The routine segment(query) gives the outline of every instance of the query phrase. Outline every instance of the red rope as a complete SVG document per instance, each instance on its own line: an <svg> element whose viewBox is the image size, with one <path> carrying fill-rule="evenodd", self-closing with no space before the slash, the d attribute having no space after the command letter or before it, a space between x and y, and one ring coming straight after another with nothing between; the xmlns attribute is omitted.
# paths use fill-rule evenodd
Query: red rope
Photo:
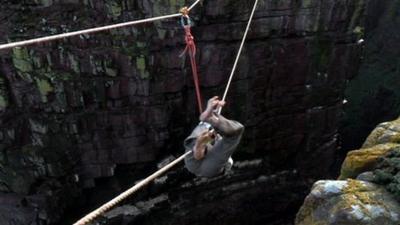
<svg viewBox="0 0 400 225"><path fill-rule="evenodd" d="M199 111L201 114L203 111L202 100L199 82L199 78L196 61L195 54L196 56L196 47L193 35L191 33L191 27L189 26L184 26L185 32L185 37L186 47L182 54L180 55L182 56L187 53L189 55L191 63L193 78L195 86L197 99Z"/></svg>

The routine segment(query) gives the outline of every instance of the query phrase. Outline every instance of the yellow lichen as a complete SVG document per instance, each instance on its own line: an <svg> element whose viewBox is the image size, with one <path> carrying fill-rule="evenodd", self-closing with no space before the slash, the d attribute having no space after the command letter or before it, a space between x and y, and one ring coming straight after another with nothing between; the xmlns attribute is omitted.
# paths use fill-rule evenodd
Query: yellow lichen
<svg viewBox="0 0 400 225"><path fill-rule="evenodd" d="M383 123L379 125L376 129L373 130L366 140L362 147L363 148L368 148L378 144L382 144L380 139L388 130L392 130L394 126L395 127L399 127L400 125L400 119L399 119L392 121ZM399 143L400 141L400 135L396 135L396 133L392 134L389 141L388 139L388 142Z"/></svg>
<svg viewBox="0 0 400 225"><path fill-rule="evenodd" d="M369 136L367 138L362 147L362 148L366 148L373 147L373 146L378 144L378 139L383 135L386 130L385 128L381 127L377 127L377 128L373 130Z"/></svg>
<svg viewBox="0 0 400 225"><path fill-rule="evenodd" d="M342 180L349 178L355 178L361 173L374 169L378 161L379 157L383 156L395 148L400 146L399 144L389 143L387 144L383 144L374 146L370 148L351 151L348 153L346 159L342 165L340 177L338 179Z"/></svg>
<svg viewBox="0 0 400 225"><path fill-rule="evenodd" d="M346 210L353 210L354 205L358 207L364 215L370 215L370 210L365 207L368 205L377 205L386 208L382 202L375 198L370 189L360 181L351 179L348 179L346 187L342 190L343 194L341 195L341 199L335 206L333 210L332 208L332 213L335 213L339 211Z"/></svg>

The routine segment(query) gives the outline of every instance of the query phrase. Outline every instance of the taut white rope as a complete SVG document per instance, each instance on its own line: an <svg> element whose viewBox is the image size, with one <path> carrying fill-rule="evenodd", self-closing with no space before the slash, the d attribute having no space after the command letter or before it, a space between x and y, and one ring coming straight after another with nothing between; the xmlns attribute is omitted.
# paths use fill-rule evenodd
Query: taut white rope
<svg viewBox="0 0 400 225"><path fill-rule="evenodd" d="M192 151L188 151L177 159L167 165L150 176L136 184L136 185L124 192L112 200L95 210L84 217L72 225L84 225L88 224L94 220L96 218L108 211L122 201L139 190L143 187L147 185L152 181L166 172L174 166L180 162L188 155L192 153Z"/></svg>
<svg viewBox="0 0 400 225"><path fill-rule="evenodd" d="M145 23L172 18L178 17L182 15L181 13L176 13L174 14L161 16L133 21L127 22L111 25L100 27L88 29L72 32L43 37L22 41L16 42L0 45L0 50L8 49L16 47L19 47L46 42L76 36L80 35L93 33L108 30L119 28ZM189 9L190 10L202 0L198 0L190 6Z"/></svg>
<svg viewBox="0 0 400 225"><path fill-rule="evenodd" d="M242 51L245 41L247 37L248 32L253 19L256 8L257 8L258 0L255 0L255 2L249 19L241 44L236 58L230 75L225 91L223 95L222 101L225 101L231 84L236 68ZM218 110L218 114L221 114L222 109L221 106Z"/></svg>
<svg viewBox="0 0 400 225"><path fill-rule="evenodd" d="M191 5L188 9L190 10L196 6L201 0L197 0L196 2Z"/></svg>

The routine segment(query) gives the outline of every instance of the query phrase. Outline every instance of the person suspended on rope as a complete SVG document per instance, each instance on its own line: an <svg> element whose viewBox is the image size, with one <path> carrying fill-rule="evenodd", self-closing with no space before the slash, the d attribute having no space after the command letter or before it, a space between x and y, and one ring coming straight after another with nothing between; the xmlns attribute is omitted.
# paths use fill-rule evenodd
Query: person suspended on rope
<svg viewBox="0 0 400 225"><path fill-rule="evenodd" d="M185 165L188 170L195 175L201 177L213 177L229 171L233 165L233 161L231 157L240 142L245 127L240 123L236 121L227 119L217 113L218 108L225 105L225 101L220 101L218 96L215 96L208 101L206 110L200 115L200 122L184 142L185 152L192 151L193 153L185 157Z"/></svg>

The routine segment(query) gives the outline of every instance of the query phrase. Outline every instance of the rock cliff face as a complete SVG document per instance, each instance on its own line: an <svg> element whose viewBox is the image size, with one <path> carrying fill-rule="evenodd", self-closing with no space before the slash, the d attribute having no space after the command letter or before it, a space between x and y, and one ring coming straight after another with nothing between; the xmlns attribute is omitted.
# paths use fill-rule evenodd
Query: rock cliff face
<svg viewBox="0 0 400 225"><path fill-rule="evenodd" d="M197 121L194 92L187 59L178 57L184 47L182 29L176 19L68 39L0 53L0 178L1 224L57 224L61 220L65 221L67 208L89 208L84 204L103 202L155 168L155 162L169 154L182 153L181 142ZM225 114L242 122L246 127L246 133L236 155L237 159L263 158L263 172L248 180L296 169L300 187L301 180L312 179L327 175L337 149L338 122L341 116L344 89L347 80L357 68L359 53L355 40L365 4L364 0L346 1L288 0L278 1L262 0L260 4L231 90ZM0 42L19 40L176 12L186 1L122 0L42 0L22 1L4 0L0 6ZM206 1L192 12L195 25L193 32L199 47L197 57L200 68L202 89L205 97L222 94L253 1ZM290 189L291 182L284 178L267 196L273 196L283 187ZM221 194L219 198L226 198L240 208L246 196L240 195L235 200ZM266 191L270 187L262 183L253 189L253 194ZM294 206L303 193L299 190L298 195L288 198ZM229 183L217 182L219 187L228 186L240 181L233 179ZM255 206L255 211L262 209L269 210L275 206L266 207L261 203ZM279 221L271 215L269 221Z"/></svg>
<svg viewBox="0 0 400 225"><path fill-rule="evenodd" d="M380 123L395 119L400 113L400 108L399 99L400 94L398 86L400 79L398 75L399 71L397 60L399 53L400 36L396 35L399 31L399 19L400 15L398 6L400 2L396 0L383 2L378 0L369 0L365 25L365 40L364 57L363 62L360 66L359 72L354 74L355 78L350 81L345 93L348 103L345 109L345 117L343 130L341 132L344 139L343 143L345 149L358 149L370 132Z"/></svg>

